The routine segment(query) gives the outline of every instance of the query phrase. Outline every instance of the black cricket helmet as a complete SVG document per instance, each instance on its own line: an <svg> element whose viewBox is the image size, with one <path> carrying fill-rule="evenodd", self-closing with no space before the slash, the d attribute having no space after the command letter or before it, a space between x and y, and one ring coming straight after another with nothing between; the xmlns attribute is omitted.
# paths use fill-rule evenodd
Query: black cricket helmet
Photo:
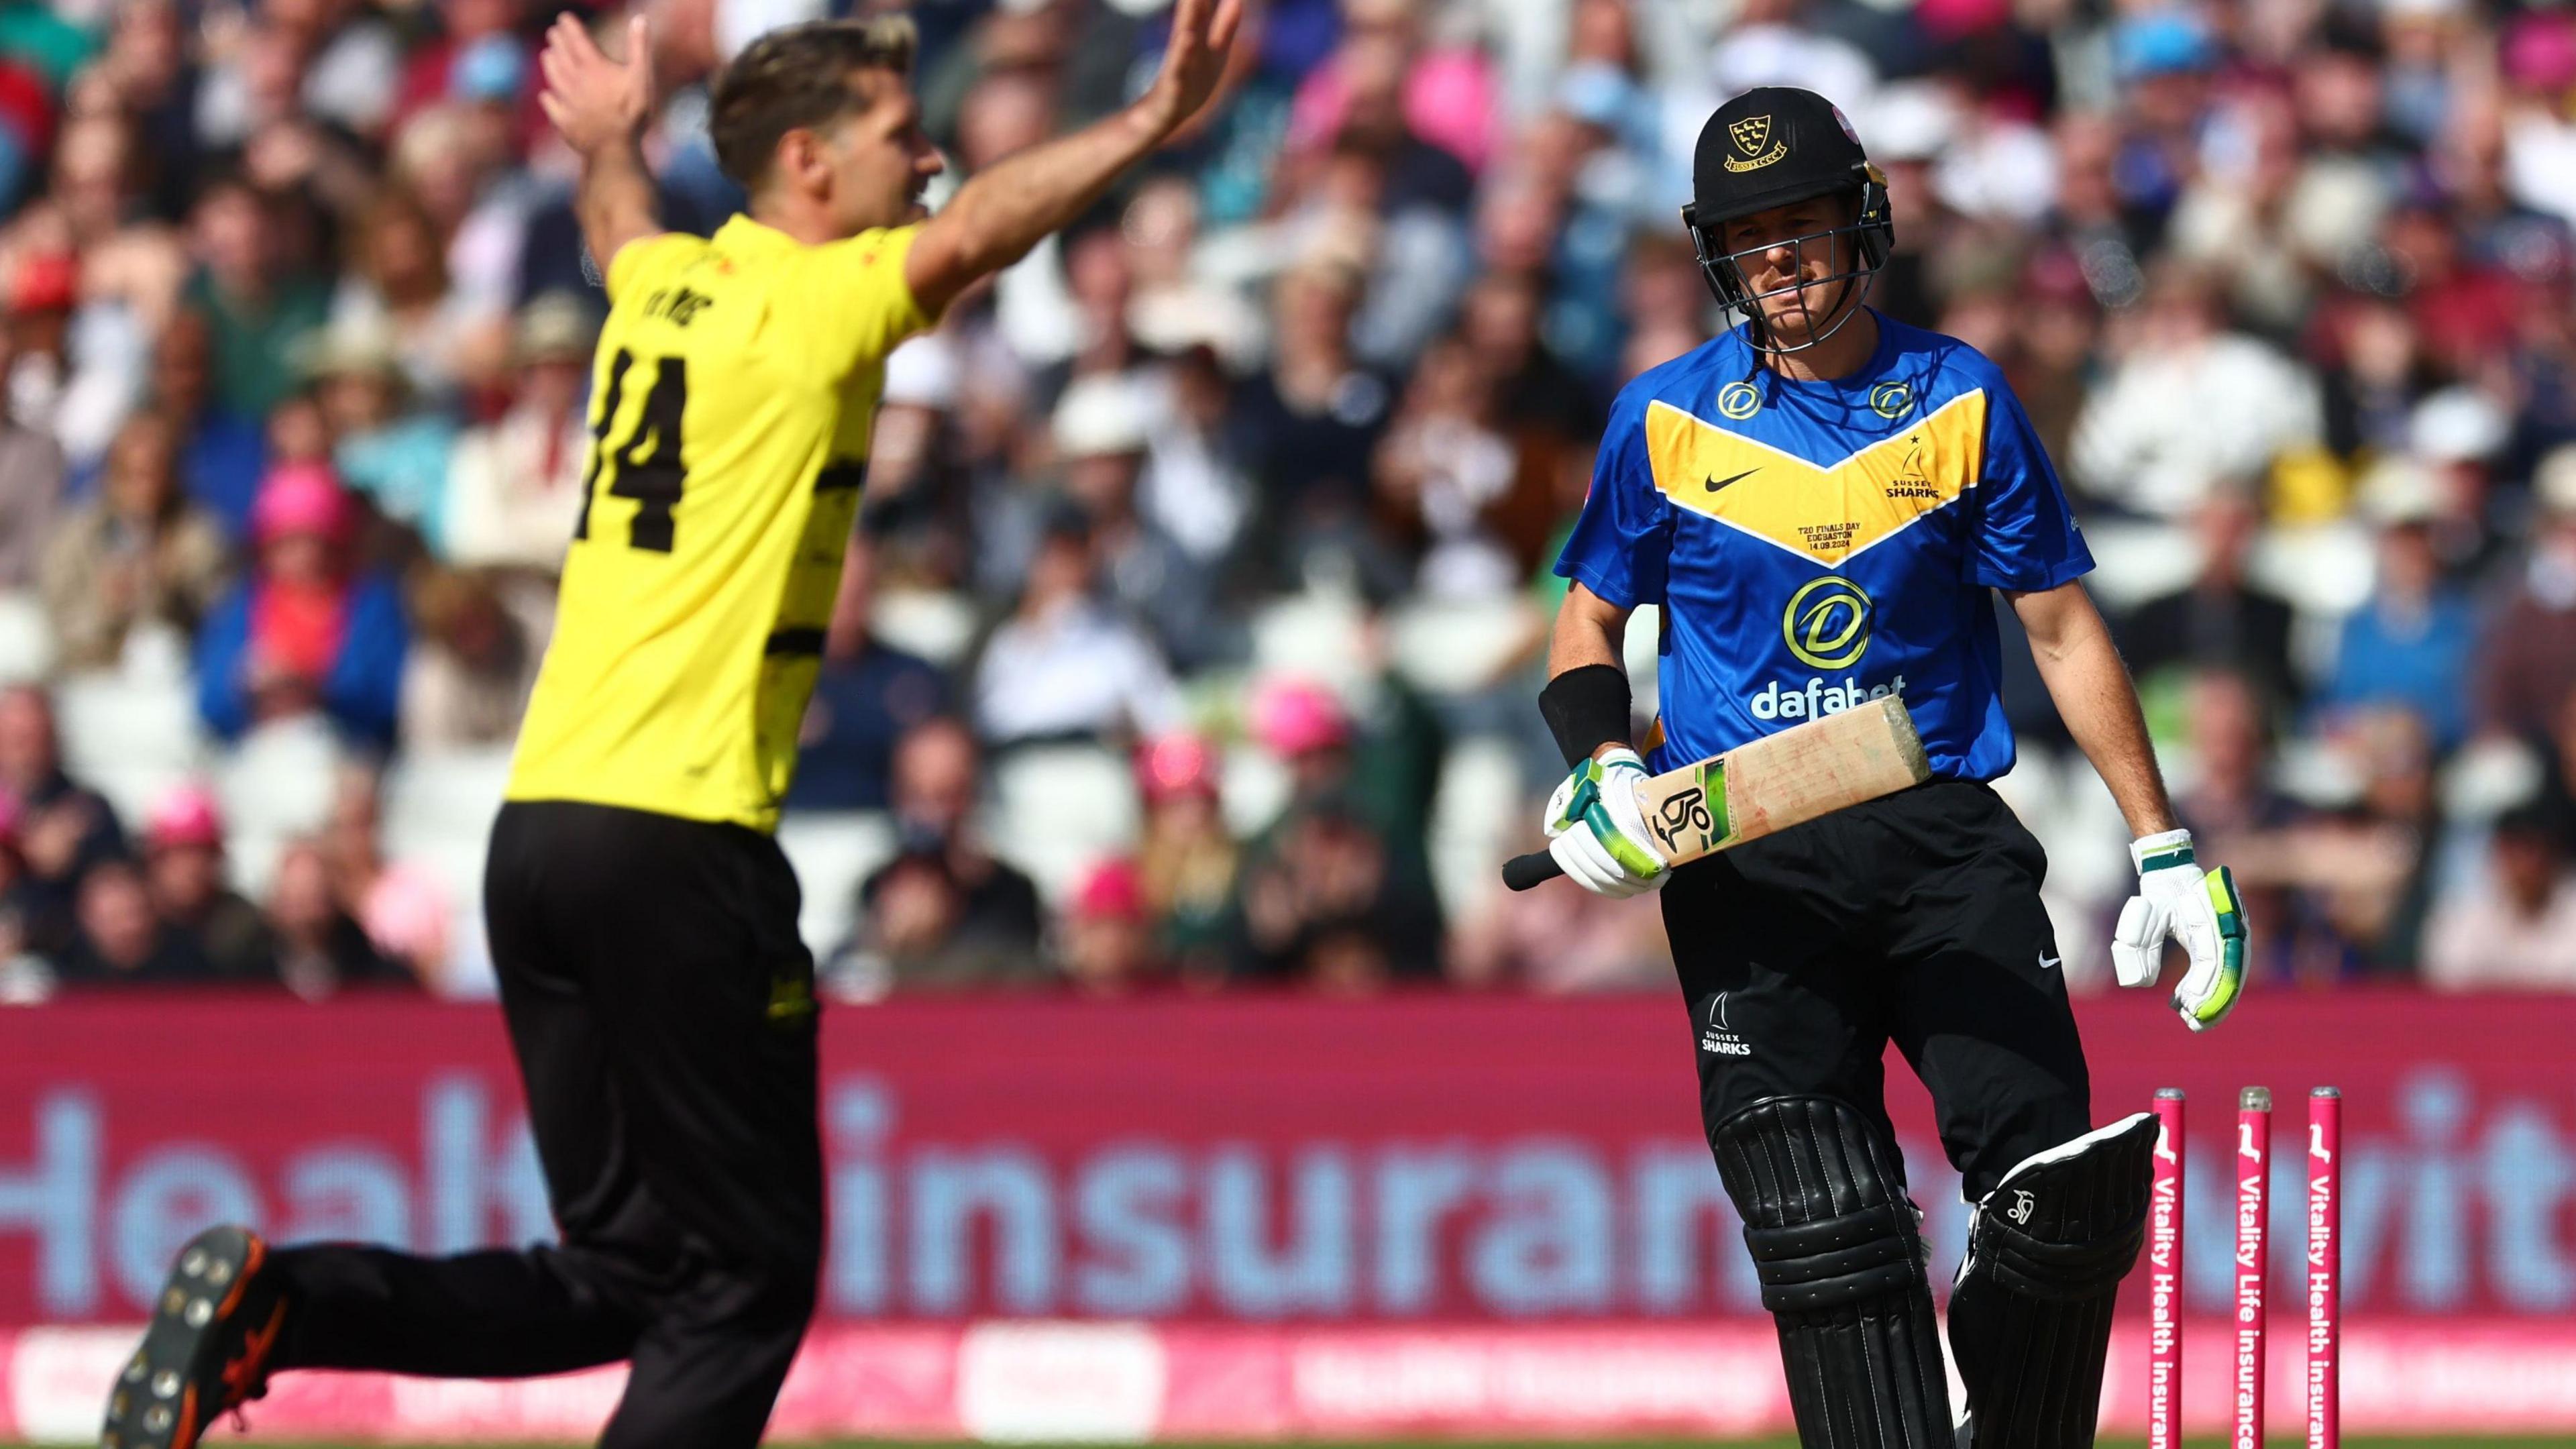
<svg viewBox="0 0 2576 1449"><path fill-rule="evenodd" d="M1695 146L1693 199L1680 213L1708 284L1720 303L1747 316L1753 346L1774 353L1804 350L1833 335L1858 312L1893 245L1893 227L1885 178L1868 160L1856 133L1837 107L1815 92L1793 87L1764 87L1745 92L1719 107L1704 127ZM1800 260L1791 282L1757 293L1748 281L1742 262L1768 247L1730 253L1723 248L1723 223L1791 203L1844 192L1856 194L1855 217L1848 223L1789 240ZM1760 304L1766 297L1795 294L1802 309L1812 288L1840 287L1835 305L1847 296L1851 303L1821 333L1811 329L1806 341L1783 346L1773 341ZM1835 247L1848 261L1826 278L1802 279L1808 245Z"/></svg>

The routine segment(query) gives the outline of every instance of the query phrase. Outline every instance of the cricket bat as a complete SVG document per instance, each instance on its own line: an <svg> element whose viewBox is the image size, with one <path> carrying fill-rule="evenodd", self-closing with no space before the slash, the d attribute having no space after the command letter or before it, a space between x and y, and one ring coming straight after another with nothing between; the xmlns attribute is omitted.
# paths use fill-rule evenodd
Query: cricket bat
<svg viewBox="0 0 2576 1449"><path fill-rule="evenodd" d="M1864 801L1898 792L1931 778L1921 738L1900 698L1890 695L1758 739L1728 751L1655 776L1637 787L1641 813L1667 864L1674 867ZM1525 890L1562 873L1550 853L1539 851L1512 858L1503 868L1503 881L1514 891Z"/></svg>

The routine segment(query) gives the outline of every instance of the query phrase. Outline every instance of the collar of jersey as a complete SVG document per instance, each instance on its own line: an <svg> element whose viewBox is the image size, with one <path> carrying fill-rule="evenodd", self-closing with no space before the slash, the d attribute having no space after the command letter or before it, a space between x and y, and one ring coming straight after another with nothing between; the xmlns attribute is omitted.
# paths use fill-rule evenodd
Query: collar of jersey
<svg viewBox="0 0 2576 1449"><path fill-rule="evenodd" d="M780 251L797 249L802 245L796 239L777 229L759 222L747 213L736 213L720 227L713 240L733 252Z"/></svg>
<svg viewBox="0 0 2576 1449"><path fill-rule="evenodd" d="M1881 379L1893 364L1899 352L1893 323L1884 315L1869 307L1878 336L1873 353L1860 368L1837 378L1812 380L1790 378L1766 366L1758 368L1769 375L1761 379L1759 386L1841 393L1869 387ZM1748 323L1739 325L1729 333L1740 354L1759 363L1759 356L1747 338Z"/></svg>

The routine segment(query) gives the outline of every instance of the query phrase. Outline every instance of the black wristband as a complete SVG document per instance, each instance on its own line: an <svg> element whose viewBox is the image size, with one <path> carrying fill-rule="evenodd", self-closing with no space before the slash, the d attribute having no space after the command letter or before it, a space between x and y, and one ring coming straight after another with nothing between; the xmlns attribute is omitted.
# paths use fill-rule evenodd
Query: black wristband
<svg viewBox="0 0 2576 1449"><path fill-rule="evenodd" d="M1604 743L1629 741L1631 701L1628 681L1622 669L1609 664L1583 665L1552 678L1538 699L1541 711L1570 769L1590 757Z"/></svg>

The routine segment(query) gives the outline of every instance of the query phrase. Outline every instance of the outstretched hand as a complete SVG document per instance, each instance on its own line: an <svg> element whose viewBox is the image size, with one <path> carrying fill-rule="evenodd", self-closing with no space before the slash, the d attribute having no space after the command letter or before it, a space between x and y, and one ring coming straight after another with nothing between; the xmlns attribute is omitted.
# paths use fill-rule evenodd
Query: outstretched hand
<svg viewBox="0 0 2576 1449"><path fill-rule="evenodd" d="M567 12L549 28L539 64L546 84L538 99L549 120L574 150L586 158L607 147L635 142L652 115L653 102L648 22L640 13L628 21L624 60L613 59L601 50L582 23Z"/></svg>
<svg viewBox="0 0 2576 1449"><path fill-rule="evenodd" d="M1159 136L1169 136L1201 111L1219 87L1243 21L1246 0L1177 0L1161 65L1153 85L1139 103Z"/></svg>

